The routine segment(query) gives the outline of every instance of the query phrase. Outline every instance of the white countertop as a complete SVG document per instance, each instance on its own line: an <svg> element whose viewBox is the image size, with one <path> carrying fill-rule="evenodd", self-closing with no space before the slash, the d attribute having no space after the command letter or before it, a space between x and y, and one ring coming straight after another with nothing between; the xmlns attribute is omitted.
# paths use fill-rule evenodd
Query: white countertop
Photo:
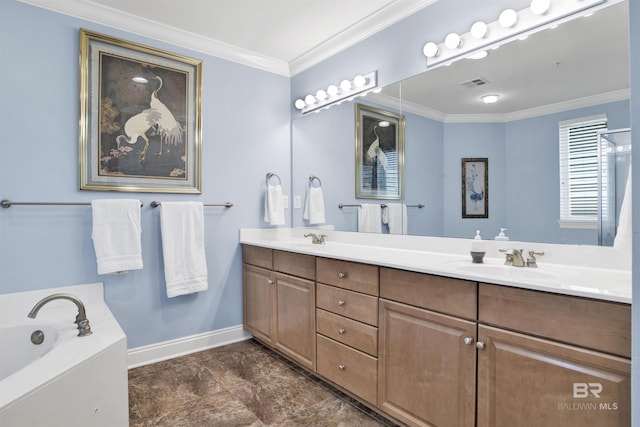
<svg viewBox="0 0 640 427"><path fill-rule="evenodd" d="M323 257L370 264L481 282L631 304L632 297L631 270L613 248L586 246L545 244L537 243L485 241L486 255L483 264L472 264L469 252L471 240L414 236L379 235L306 229L271 228L267 229L241 229L240 243ZM538 258L538 268L504 266L504 257L497 250L508 248L542 251L546 254ZM327 235L327 244L312 244L310 238L304 238L303 234L308 231Z"/></svg>

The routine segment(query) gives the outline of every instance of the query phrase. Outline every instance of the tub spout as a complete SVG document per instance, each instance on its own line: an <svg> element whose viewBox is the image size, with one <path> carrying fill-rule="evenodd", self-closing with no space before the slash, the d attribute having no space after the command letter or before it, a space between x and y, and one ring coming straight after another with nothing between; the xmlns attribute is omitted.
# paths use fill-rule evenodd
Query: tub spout
<svg viewBox="0 0 640 427"><path fill-rule="evenodd" d="M62 293L57 293L48 296L37 302L28 315L29 318L35 319L40 309L49 302L58 299L65 299L74 303L78 309L78 313L76 317L75 323L77 323L80 337L91 335L92 333L89 321L86 316L86 311L83 303L76 297L74 295Z"/></svg>

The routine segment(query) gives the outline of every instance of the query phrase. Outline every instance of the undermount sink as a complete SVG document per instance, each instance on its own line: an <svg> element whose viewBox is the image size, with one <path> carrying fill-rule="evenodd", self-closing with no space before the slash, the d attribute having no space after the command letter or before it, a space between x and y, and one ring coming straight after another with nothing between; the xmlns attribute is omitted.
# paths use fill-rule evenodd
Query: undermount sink
<svg viewBox="0 0 640 427"><path fill-rule="evenodd" d="M470 261L456 261L452 262L457 270L473 274L477 274L491 276L498 276L510 278L529 279L546 279L553 278L554 275L540 270L537 268L521 267L517 267L494 263L495 262L487 263L475 264Z"/></svg>

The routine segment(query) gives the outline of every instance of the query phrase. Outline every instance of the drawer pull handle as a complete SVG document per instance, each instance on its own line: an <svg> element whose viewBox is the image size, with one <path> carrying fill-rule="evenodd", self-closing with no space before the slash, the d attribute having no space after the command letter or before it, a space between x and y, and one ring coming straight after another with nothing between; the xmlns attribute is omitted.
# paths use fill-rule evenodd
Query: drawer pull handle
<svg viewBox="0 0 640 427"><path fill-rule="evenodd" d="M343 300L339 300L338 303L339 306L343 306L347 303Z"/></svg>
<svg viewBox="0 0 640 427"><path fill-rule="evenodd" d="M343 334L347 331L343 328L340 328L338 331L338 333L342 335Z"/></svg>
<svg viewBox="0 0 640 427"><path fill-rule="evenodd" d="M339 366L338 364L338 369L342 371L344 371L346 368L346 366L341 364Z"/></svg>
<svg viewBox="0 0 640 427"><path fill-rule="evenodd" d="M464 344L469 345L471 345L473 342L473 338L469 337L465 337L464 340Z"/></svg>
<svg viewBox="0 0 640 427"><path fill-rule="evenodd" d="M347 275L346 273L340 272L338 274L339 279L340 277L341 279L346 277Z"/></svg>
<svg viewBox="0 0 640 427"><path fill-rule="evenodd" d="M268 279L267 282L268 284L272 284L275 282L271 279Z"/></svg>
<svg viewBox="0 0 640 427"><path fill-rule="evenodd" d="M476 342L476 347L479 349L484 349L485 345L485 343L481 341L477 341L479 342Z"/></svg>

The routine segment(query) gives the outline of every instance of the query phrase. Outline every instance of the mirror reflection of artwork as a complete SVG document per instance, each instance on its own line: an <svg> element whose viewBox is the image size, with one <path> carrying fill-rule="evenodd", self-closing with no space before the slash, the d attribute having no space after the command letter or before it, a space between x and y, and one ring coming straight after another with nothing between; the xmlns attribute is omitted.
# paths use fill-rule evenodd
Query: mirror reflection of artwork
<svg viewBox="0 0 640 427"><path fill-rule="evenodd" d="M488 158L462 158L462 218L488 218Z"/></svg>
<svg viewBox="0 0 640 427"><path fill-rule="evenodd" d="M356 103L356 198L402 199L403 195L404 132L404 117L393 113Z"/></svg>

